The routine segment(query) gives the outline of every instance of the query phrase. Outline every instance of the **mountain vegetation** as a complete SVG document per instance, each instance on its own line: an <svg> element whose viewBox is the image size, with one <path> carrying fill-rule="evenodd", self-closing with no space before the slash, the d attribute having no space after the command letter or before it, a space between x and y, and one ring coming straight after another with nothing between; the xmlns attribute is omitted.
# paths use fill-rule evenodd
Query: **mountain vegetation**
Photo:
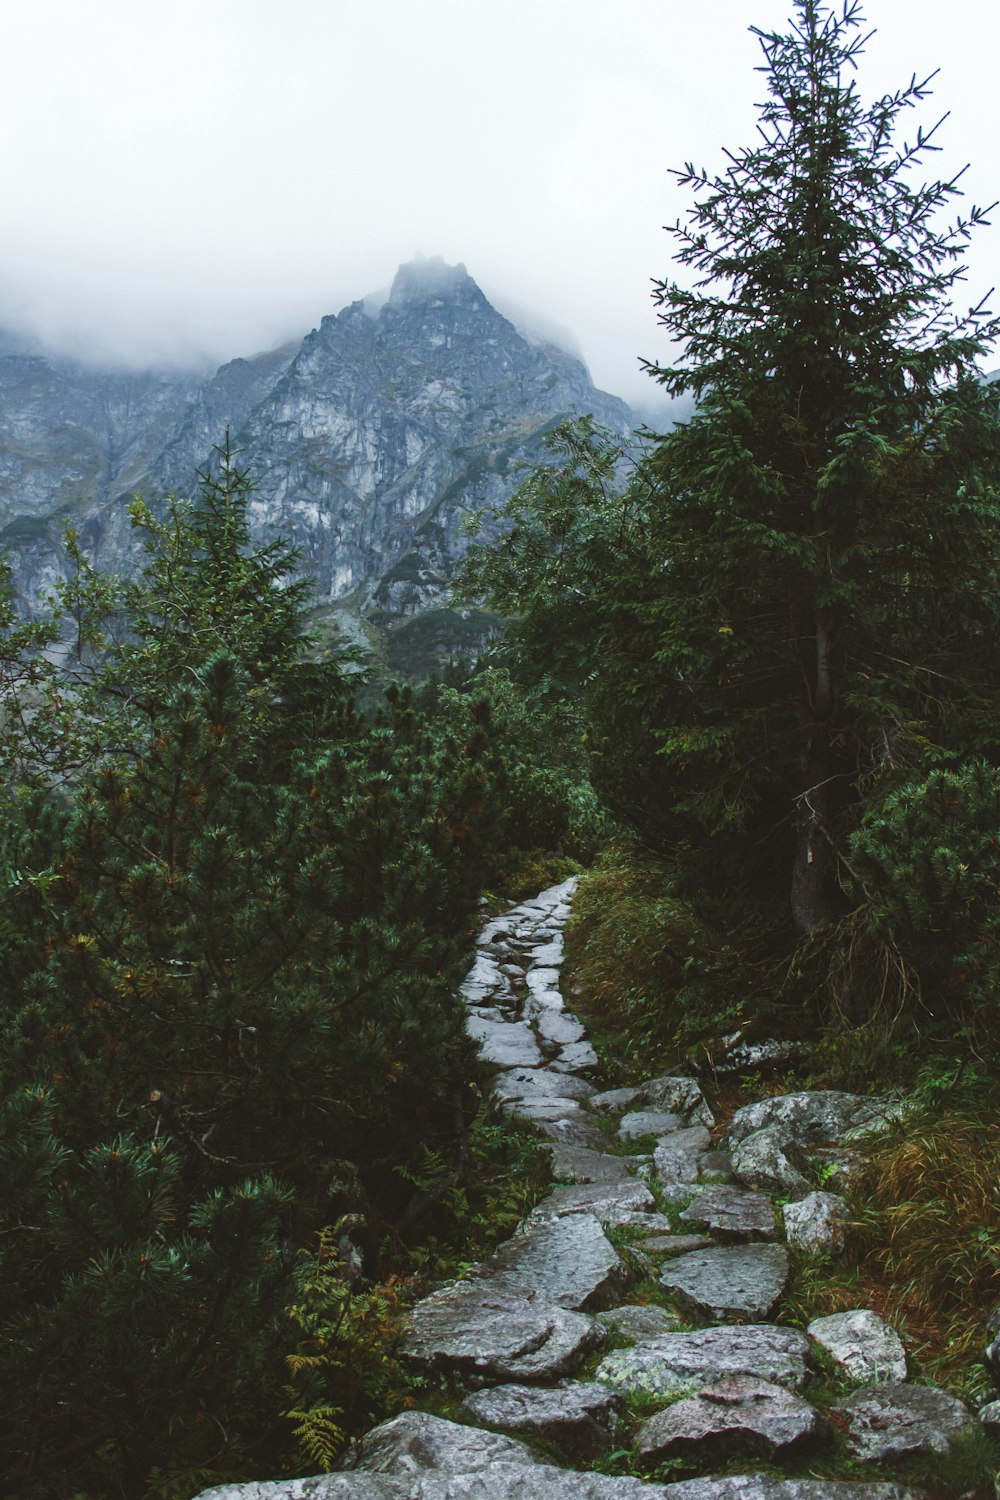
<svg viewBox="0 0 1000 1500"><path fill-rule="evenodd" d="M632 1071L721 1057L734 1039L777 1033L817 1043L804 1077L812 1084L915 1087L935 1123L868 1164L873 1238L896 1207L888 1261L916 1281L914 1237L945 1195L962 1202L955 1262L984 1304L996 1285L997 1244L984 1215L996 1164L974 1139L977 1118L997 1119L997 892L1000 887L1000 412L979 367L1000 326L983 305L954 313L966 246L987 210L948 217L960 179L919 178L935 132L899 133L930 80L865 105L853 77L865 39L859 1L796 0L788 33L759 32L767 88L758 141L714 176L683 168L695 204L673 232L682 281L656 284L661 320L679 355L650 372L671 396L697 401L689 421L626 449L586 416L549 434L550 461L531 471L464 564L471 645L508 620L505 641L485 660L416 689L389 686L311 632L310 560L276 533L318 503L307 443L283 455L282 508L264 512L227 439L192 500L135 501L107 535L138 566L120 576L95 565L87 506L63 535L53 613L24 622L9 583L0 614L2 825L0 840L0 1251L0 1438L5 1492L29 1500L182 1500L208 1484L329 1467L350 1437L408 1397L391 1349L400 1319L400 1278L457 1266L498 1223L513 1227L540 1172L536 1149L491 1118L459 991L484 893L520 893L592 862L568 940L586 1002ZM506 349L515 407L488 416L483 328L509 335L463 270L404 275L385 312L352 307L291 350L194 393L161 463L189 460L234 387L247 412L302 411L317 370L334 429L346 348L386 380L390 346L401 359L385 503L405 534L367 603L420 616L437 652L443 571L462 548L441 519L510 492L506 467L562 415L535 400L555 366L580 390L580 368L517 342ZM430 432L457 433L473 413L488 437L436 456ZM948 1300L937 1269L915 1300L928 1320ZM421 318L420 358L403 359L401 327ZM333 532L321 555L326 599L337 592ZM442 338L448 379L427 373ZM350 462L372 467L358 428ZM284 480L304 474L300 510ZM826 1283L808 1305L837 1305Z"/></svg>
<svg viewBox="0 0 1000 1500"><path fill-rule="evenodd" d="M755 995L820 1006L821 1020L841 1016L863 1046L908 1023L928 1042L992 1057L1000 1034L989 979L989 907L999 874L991 801L997 776L1000 429L995 391L979 377L980 363L1000 326L982 305L955 313L966 243L987 214L979 207L945 220L960 178L920 180L935 131L900 140L903 117L927 97L927 81L865 105L853 74L865 39L859 3L840 8L799 0L788 34L759 33L768 98L760 110L759 139L713 178L687 166L677 175L695 196L688 218L672 228L684 282L657 283L661 322L680 348L677 362L650 372L672 394L698 397L693 418L649 445L624 480L621 457L585 422L558 437L555 463L537 472L509 506L507 539L473 556L466 585L513 618L512 647L522 675L559 674L579 692L589 719L596 783L633 836L662 860L666 886L700 932L691 953L734 943L756 981L728 1017L752 1019Z"/></svg>

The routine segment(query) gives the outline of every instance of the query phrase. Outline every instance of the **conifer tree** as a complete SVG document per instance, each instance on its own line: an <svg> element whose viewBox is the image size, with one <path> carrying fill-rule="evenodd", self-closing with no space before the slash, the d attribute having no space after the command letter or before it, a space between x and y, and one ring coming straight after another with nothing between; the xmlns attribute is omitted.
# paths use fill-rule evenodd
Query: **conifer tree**
<svg viewBox="0 0 1000 1500"><path fill-rule="evenodd" d="M699 901L779 927L788 912L799 935L812 934L844 910L847 841L869 803L937 758L997 754L1000 436L995 393L982 383L978 364L1000 327L981 305L956 313L968 239L986 218L980 207L946 220L962 176L924 181L917 174L937 142L934 128L900 140L906 115L928 97L929 79L865 104L854 76L865 38L859 1L797 0L787 33L759 32L767 96L759 116L760 138L713 177L688 166L677 176L696 196L687 220L673 227L678 260L695 284L657 283L661 322L680 348L676 364L651 370L669 394L696 397L695 415L653 444L624 489L608 485L615 465L585 430L569 435L564 466L538 474L514 501L512 532L497 554L474 561L471 577L516 618L515 637L575 674L588 700L600 780L620 815L671 857L681 888Z"/></svg>

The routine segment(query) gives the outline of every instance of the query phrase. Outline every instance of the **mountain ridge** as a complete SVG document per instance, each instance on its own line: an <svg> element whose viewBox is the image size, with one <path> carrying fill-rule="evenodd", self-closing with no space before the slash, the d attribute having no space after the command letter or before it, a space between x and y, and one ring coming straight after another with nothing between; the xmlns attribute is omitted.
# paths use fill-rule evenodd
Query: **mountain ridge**
<svg viewBox="0 0 1000 1500"><path fill-rule="evenodd" d="M361 299L322 319L304 338L254 356L227 361L208 377L191 372L100 370L0 338L0 542L9 553L15 590L27 612L36 612L65 566L59 527L70 519L100 566L123 572L135 564L126 507L138 490L153 504L166 493L188 494L226 432L257 483L250 507L251 529L257 542L281 535L301 549L302 573L315 579L317 607L337 613L346 602L387 628L447 603L447 580L468 542L464 521L473 511L495 512L515 487L519 470L543 458L545 432L571 413L589 414L623 438L630 433L633 419L625 402L596 389L582 360L551 342L533 341L493 306L463 265L450 266L437 257L402 265L385 300Z"/></svg>

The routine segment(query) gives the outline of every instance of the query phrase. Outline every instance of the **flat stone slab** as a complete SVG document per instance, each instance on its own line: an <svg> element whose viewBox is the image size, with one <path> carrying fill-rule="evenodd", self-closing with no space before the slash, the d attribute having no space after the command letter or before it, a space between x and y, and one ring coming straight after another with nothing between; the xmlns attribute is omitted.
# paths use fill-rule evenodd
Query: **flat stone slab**
<svg viewBox="0 0 1000 1500"><path fill-rule="evenodd" d="M558 1142L549 1142L547 1148L551 1154L553 1177L558 1180L581 1183L619 1182L630 1178L629 1164L626 1158L604 1151Z"/></svg>
<svg viewBox="0 0 1000 1500"><path fill-rule="evenodd" d="M626 1113L620 1121L617 1134L620 1141L633 1141L646 1136L659 1137L684 1127L680 1116L675 1113L662 1110L641 1110Z"/></svg>
<svg viewBox="0 0 1000 1500"><path fill-rule="evenodd" d="M555 1305L534 1293L515 1294L482 1282L463 1281L444 1288L418 1303L410 1313L410 1327L401 1342L401 1354L410 1362L430 1371L458 1374L470 1385L507 1381L549 1381L574 1373L590 1352L601 1347L607 1333L592 1317Z"/></svg>
<svg viewBox="0 0 1000 1500"><path fill-rule="evenodd" d="M532 1006L530 1018L542 1040L556 1046L568 1046L586 1041L586 1033L582 1023L568 1013L550 1008Z"/></svg>
<svg viewBox="0 0 1000 1500"><path fill-rule="evenodd" d="M782 1209L786 1241L791 1245L812 1254L837 1254L843 1247L847 1208L845 1199L839 1195L823 1191L816 1191L795 1202L786 1204Z"/></svg>
<svg viewBox="0 0 1000 1500"><path fill-rule="evenodd" d="M606 1139L598 1127L581 1114L580 1118L563 1118L551 1121L536 1121L538 1132L551 1141L569 1146L586 1148L595 1153L605 1151L607 1147Z"/></svg>
<svg viewBox="0 0 1000 1500"><path fill-rule="evenodd" d="M770 1199L764 1195L749 1189L720 1184L706 1187L697 1192L689 1206L680 1213L679 1218L684 1224L708 1229L712 1234L725 1241L769 1241L777 1238L774 1208Z"/></svg>
<svg viewBox="0 0 1000 1500"><path fill-rule="evenodd" d="M466 1019L466 1030L478 1044L484 1060L502 1068L536 1068L542 1065L543 1058L534 1035L526 1022L493 1021L472 1013Z"/></svg>
<svg viewBox="0 0 1000 1500"><path fill-rule="evenodd" d="M693 1183L697 1181L700 1159L711 1146L711 1138L708 1129L702 1125L696 1125L664 1135L658 1142L653 1155L655 1172L660 1182L666 1185L676 1183Z"/></svg>
<svg viewBox="0 0 1000 1500"><path fill-rule="evenodd" d="M525 955L531 965L543 968L558 968L564 963L564 945L562 935L558 934L549 941L528 950Z"/></svg>
<svg viewBox="0 0 1000 1500"><path fill-rule="evenodd" d="M534 1207L528 1222L556 1219L568 1214L591 1213L603 1225L616 1225L633 1223L635 1215L642 1215L655 1210L655 1199L646 1185L633 1177L616 1183L600 1184L576 1184L557 1187Z"/></svg>
<svg viewBox="0 0 1000 1500"><path fill-rule="evenodd" d="M859 1390L830 1408L832 1416L846 1422L848 1449L862 1462L894 1461L906 1457L932 1454L947 1455L955 1439L973 1426L973 1418L967 1407L957 1398L936 1387L904 1384L887 1384Z"/></svg>
<svg viewBox="0 0 1000 1500"><path fill-rule="evenodd" d="M748 1374L725 1378L655 1414L638 1428L633 1446L643 1460L651 1463L680 1456L703 1462L717 1461L738 1452L769 1460L799 1452L816 1445L829 1435L829 1427L817 1410L799 1396L779 1386Z"/></svg>
<svg viewBox="0 0 1000 1500"><path fill-rule="evenodd" d="M609 1306L620 1296L631 1276L593 1214L581 1212L537 1224L528 1219L528 1226L500 1247L494 1255L470 1272L469 1283L487 1283L493 1288L511 1293L532 1292L551 1304L576 1311L600 1310Z"/></svg>
<svg viewBox="0 0 1000 1500"><path fill-rule="evenodd" d="M801 1331L769 1324L751 1324L732 1327L714 1327L687 1332L666 1333L630 1349L613 1351L604 1356L595 1377L624 1394L648 1393L658 1396L689 1392L732 1374L756 1375L787 1388L801 1390L808 1376L809 1341Z"/></svg>
<svg viewBox="0 0 1000 1500"><path fill-rule="evenodd" d="M555 1442L573 1460L590 1460L610 1448L620 1422L625 1400L597 1382L561 1381L549 1387L508 1384L494 1387L469 1395L462 1408L482 1424Z"/></svg>
<svg viewBox="0 0 1000 1500"><path fill-rule="evenodd" d="M586 1099L593 1090L593 1086L584 1080L570 1077L553 1077L547 1069L510 1068L495 1080L493 1091L496 1097L505 1100L539 1101L556 1099L565 1100L569 1099L578 1100Z"/></svg>
<svg viewBox="0 0 1000 1500"><path fill-rule="evenodd" d="M797 1479L781 1479L769 1474L744 1474L740 1475L708 1476L667 1484L660 1489L661 1500L921 1500L918 1494L899 1484Z"/></svg>
<svg viewBox="0 0 1000 1500"><path fill-rule="evenodd" d="M575 1099L554 1097L541 1097L539 1098L515 1098L501 1101L503 1110L507 1115L530 1124L537 1124L542 1121L576 1121L585 1126L589 1125L589 1118L581 1102Z"/></svg>
<svg viewBox="0 0 1000 1500"><path fill-rule="evenodd" d="M807 1335L828 1354L843 1373L859 1381L901 1383L907 1379L907 1363L905 1349L898 1335L878 1314L870 1310L852 1310L816 1319L807 1326Z"/></svg>
<svg viewBox="0 0 1000 1500"><path fill-rule="evenodd" d="M678 1316L669 1310L654 1304L624 1304L597 1314L598 1321L606 1328L621 1338L630 1340L634 1344L652 1341L666 1333L677 1331L679 1323Z"/></svg>
<svg viewBox="0 0 1000 1500"><path fill-rule="evenodd" d="M599 1063L598 1055L590 1042L585 1040L569 1044L561 1048L559 1055L549 1065L554 1071L568 1073L580 1072L597 1067Z"/></svg>
<svg viewBox="0 0 1000 1500"><path fill-rule="evenodd" d="M789 1256L781 1245L719 1245L712 1250L697 1250L669 1262L660 1273L660 1285L688 1311L701 1319L736 1320L747 1319L762 1322L770 1317L789 1279Z"/></svg>
<svg viewBox="0 0 1000 1500"><path fill-rule="evenodd" d="M721 1320L767 1320L779 1301L788 1277L788 1255L783 1247L770 1244L721 1246L693 1252L668 1262L661 1270L660 1285L696 1317Z"/></svg>

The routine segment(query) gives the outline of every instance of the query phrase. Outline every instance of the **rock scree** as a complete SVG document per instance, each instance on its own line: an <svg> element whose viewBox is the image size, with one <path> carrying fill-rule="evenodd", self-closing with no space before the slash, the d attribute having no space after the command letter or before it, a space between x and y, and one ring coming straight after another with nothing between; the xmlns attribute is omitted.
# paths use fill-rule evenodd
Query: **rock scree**
<svg viewBox="0 0 1000 1500"><path fill-rule="evenodd" d="M713 1115L696 1078L674 1075L599 1093L585 1076L598 1062L581 1022L566 1010L559 978L575 880L565 881L484 924L475 963L463 986L470 1033L496 1071L496 1107L536 1128L548 1147L557 1184L495 1255L415 1304L400 1352L414 1369L465 1387L460 1422L409 1410L368 1432L337 1473L294 1480L227 1485L202 1492L195 1500L716 1500L914 1500L921 1492L891 1478L857 1479L882 1458L943 1455L977 1420L959 1400L929 1384L906 1383L906 1354L896 1332L865 1307L812 1322L806 1331L779 1322L791 1246L837 1252L843 1200L817 1191L810 1153L825 1163L899 1112L898 1102L823 1091L761 1101L737 1111L725 1142L712 1142ZM630 1444L637 1466L681 1459L701 1476L664 1482L581 1469L621 1442L628 1400L651 1403ZM860 1385L825 1414L808 1399L822 1359ZM842 1431L843 1478L783 1477L759 1471L762 1462L807 1467L820 1455L828 1472L838 1472L834 1429ZM674 1308L634 1303L630 1286L657 1279Z"/></svg>

